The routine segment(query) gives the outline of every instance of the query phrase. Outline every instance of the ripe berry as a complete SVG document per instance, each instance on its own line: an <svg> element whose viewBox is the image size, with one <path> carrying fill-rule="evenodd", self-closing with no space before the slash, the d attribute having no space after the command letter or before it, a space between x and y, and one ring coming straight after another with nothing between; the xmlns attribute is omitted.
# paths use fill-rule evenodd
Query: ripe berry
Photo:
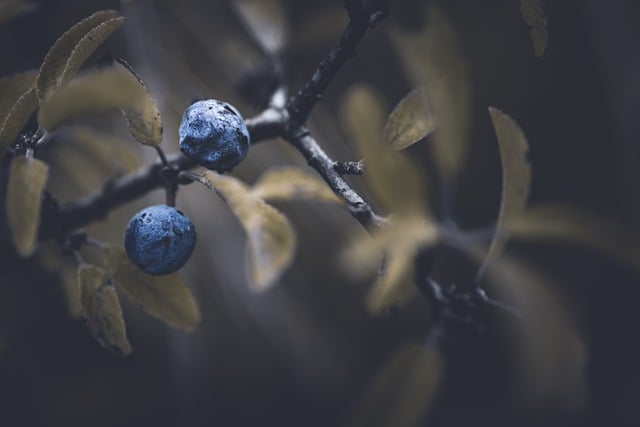
<svg viewBox="0 0 640 427"><path fill-rule="evenodd" d="M249 148L249 132L239 112L227 103L215 100L206 100L195 102L185 112L179 129L180 149L185 155L203 167L220 172L231 171L246 155Z"/></svg>
<svg viewBox="0 0 640 427"><path fill-rule="evenodd" d="M192 222L180 211L175 208L164 205L149 206L135 214L130 221L126 229L124 239L125 250L130 260L148 274L160 275L175 272L183 266L190 257L195 245L196 233Z"/></svg>

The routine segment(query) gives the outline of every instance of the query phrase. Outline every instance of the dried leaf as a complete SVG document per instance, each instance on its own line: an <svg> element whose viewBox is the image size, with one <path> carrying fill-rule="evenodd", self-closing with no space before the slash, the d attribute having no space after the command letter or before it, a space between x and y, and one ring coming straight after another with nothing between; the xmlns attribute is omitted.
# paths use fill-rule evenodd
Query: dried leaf
<svg viewBox="0 0 640 427"><path fill-rule="evenodd" d="M88 114L104 113L117 109L126 110L125 114L129 120L131 132L138 141L145 144L158 144L162 137L162 128L157 110L144 86L140 82L127 68L120 64L116 64L112 67L89 73L74 79L65 86L53 93L41 107L38 116L39 125L46 131L52 131L65 121L71 118Z"/></svg>
<svg viewBox="0 0 640 427"><path fill-rule="evenodd" d="M494 108L489 109L496 133L499 145L503 175L501 204L495 232L488 254L480 270L481 276L489 264L499 257L508 238L508 230L507 225L513 222L525 212L531 180L531 168L527 159L528 143L524 134L512 118Z"/></svg>
<svg viewBox="0 0 640 427"><path fill-rule="evenodd" d="M425 348L414 345L405 345L396 351L393 355L383 366L366 390L362 399L357 406L347 425L372 427L381 426L416 426L421 425L437 392L442 379L443 361L438 351L433 348Z"/></svg>
<svg viewBox="0 0 640 427"><path fill-rule="evenodd" d="M211 171L205 171L198 180L221 195L240 222L247 234L247 253L248 266L251 288L257 292L265 291L277 282L293 260L296 246L296 236L288 219L280 212L249 191L246 185L234 178L221 175Z"/></svg>
<svg viewBox="0 0 640 427"><path fill-rule="evenodd" d="M580 245L613 258L640 272L640 236L636 236L628 230L617 224L607 221L592 214L567 206L543 206L530 209L522 216L506 226L514 238L536 241L541 240L552 240Z"/></svg>
<svg viewBox="0 0 640 427"><path fill-rule="evenodd" d="M420 87L413 90L401 100L392 112L388 119L384 129L385 140L395 149L401 150L412 145L426 137L436 130L437 124L430 107L428 90L424 87Z"/></svg>
<svg viewBox="0 0 640 427"><path fill-rule="evenodd" d="M536 57L541 57L544 53L548 44L548 18L544 6L545 0L520 0L520 5L521 13L530 30L534 51Z"/></svg>
<svg viewBox="0 0 640 427"><path fill-rule="evenodd" d="M250 190L252 194L264 200L272 201L277 200L290 200L297 199L322 201L338 203L342 203L342 200L336 196L323 180L316 176L309 173L301 168L284 166L270 169L263 174Z"/></svg>
<svg viewBox="0 0 640 427"><path fill-rule="evenodd" d="M367 165L367 169L376 173L367 173L363 176L377 200L389 211L411 211L420 210L427 213L427 193L424 183L424 178L413 164L406 158L405 153L391 151L391 147L383 141L382 131L385 122L386 114L382 101L372 89L364 86L352 87L343 100L341 115L343 119L343 124L352 141L356 144Z"/></svg>
<svg viewBox="0 0 640 427"><path fill-rule="evenodd" d="M281 0L236 0L231 3L246 27L256 41L260 44L264 51L273 54L280 52L285 47L288 37L288 23L285 6Z"/></svg>
<svg viewBox="0 0 640 427"><path fill-rule="evenodd" d="M2 0L0 3L0 25L2 25L8 21L20 15L34 11L37 7L37 5L33 3L17 0Z"/></svg>
<svg viewBox="0 0 640 427"><path fill-rule="evenodd" d="M442 10L432 1L424 9L426 24L421 31L411 31L407 32L397 29L391 32L392 39L409 78L418 86L425 86L428 91L430 103L438 128L430 138L429 146L440 176L447 181L453 180L463 165L468 149L470 139L469 135L472 117L471 88L468 65L463 55L457 31Z"/></svg>
<svg viewBox="0 0 640 427"><path fill-rule="evenodd" d="M20 96L8 113L0 130L0 145L7 147L15 143L21 132L37 108L37 100L35 88L32 88ZM4 150L0 149L0 160L4 154Z"/></svg>
<svg viewBox="0 0 640 427"><path fill-rule="evenodd" d="M42 63L37 81L37 87L38 99L41 104L58 88L68 81L92 53L113 31L121 26L124 18L119 17L119 13L114 10L106 10L97 12L77 23L60 37L49 50ZM105 28L100 26L109 22Z"/></svg>
<svg viewBox="0 0 640 427"><path fill-rule="evenodd" d="M4 120L11 109L22 95L34 86L35 80L37 75L37 71L33 70L31 71L23 72L0 78L0 123L4 123Z"/></svg>
<svg viewBox="0 0 640 427"><path fill-rule="evenodd" d="M78 270L78 280L80 284L82 309L83 315L92 334L101 345L108 349L116 350L124 355L129 354L132 349L127 339L125 325L119 301L114 288L111 284L108 276L104 270L91 265L81 265Z"/></svg>
<svg viewBox="0 0 640 427"><path fill-rule="evenodd" d="M13 243L18 253L24 257L30 256L36 248L42 201L42 194L47 180L48 166L41 161L33 158L17 157L12 160L9 175L9 183L7 193L7 219L12 232Z"/></svg>
<svg viewBox="0 0 640 427"><path fill-rule="evenodd" d="M142 308L146 312L160 319L173 327L191 331L198 325L200 318L198 306L188 286L178 273L160 276L147 274L131 263L122 247L114 246L108 246L105 250L106 262L113 281L117 289Z"/></svg>

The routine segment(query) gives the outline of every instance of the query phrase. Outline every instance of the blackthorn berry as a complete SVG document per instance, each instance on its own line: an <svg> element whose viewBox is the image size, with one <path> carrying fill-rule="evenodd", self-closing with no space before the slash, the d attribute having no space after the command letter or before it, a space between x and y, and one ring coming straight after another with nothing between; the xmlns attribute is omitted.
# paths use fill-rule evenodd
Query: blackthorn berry
<svg viewBox="0 0 640 427"><path fill-rule="evenodd" d="M183 266L190 257L195 245L196 233L192 222L180 211L175 208L164 205L149 206L135 214L130 221L126 229L124 239L125 250L130 260L148 274L160 275L175 272Z"/></svg>
<svg viewBox="0 0 640 427"><path fill-rule="evenodd" d="M240 114L235 108L224 102L215 100L204 100L193 103L185 112L179 129L180 149L186 156L202 166L220 172L231 171L246 155L249 148L249 132Z"/></svg>

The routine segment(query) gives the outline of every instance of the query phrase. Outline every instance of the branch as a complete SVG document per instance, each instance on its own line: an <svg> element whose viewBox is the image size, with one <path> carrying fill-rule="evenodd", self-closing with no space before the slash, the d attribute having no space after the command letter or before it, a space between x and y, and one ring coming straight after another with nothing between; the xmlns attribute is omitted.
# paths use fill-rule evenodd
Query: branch
<svg viewBox="0 0 640 427"><path fill-rule="evenodd" d="M356 52L356 47L368 29L374 26L388 14L388 0L378 1L366 1L364 5L359 1L345 1L345 5L350 17L350 21L339 42L319 65L315 72L298 94L291 98L287 106L292 122L300 125L304 123L311 111L322 95L328 85L347 60L355 56Z"/></svg>

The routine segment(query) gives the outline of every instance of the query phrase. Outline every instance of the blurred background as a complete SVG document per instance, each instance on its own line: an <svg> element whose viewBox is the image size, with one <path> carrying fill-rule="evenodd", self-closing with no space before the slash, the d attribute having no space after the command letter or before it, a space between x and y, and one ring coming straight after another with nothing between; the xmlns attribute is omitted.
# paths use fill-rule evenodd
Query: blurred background
<svg viewBox="0 0 640 427"><path fill-rule="evenodd" d="M300 242L294 265L275 288L259 296L249 291L244 270L244 232L224 204L205 189L194 184L179 191L178 204L196 224L199 239L194 255L182 272L197 298L203 321L194 334L173 330L121 298L133 353L124 359L101 348L89 334L82 319L74 318L60 276L42 266L41 258L20 259L10 246L3 212L0 248L0 418L6 426L221 425L345 425L367 407L365 396L394 352L408 343L423 343L430 328L430 306L418 297L395 315L374 316L366 312L363 300L371 280L353 281L339 268L338 255L350 236L364 232L342 207L311 202L280 203L276 206L291 218ZM469 70L470 149L455 192L455 218L467 228L495 222L499 204L501 171L498 149L487 108L494 105L514 117L529 138L533 183L530 205L554 201L572 204L640 233L640 56L638 52L640 3L633 0L548 1L549 45L543 56L537 59L517 0L393 0L390 18L363 38L356 57L342 69L311 116L310 129L332 157L341 161L358 159L340 125L339 111L344 94L355 84L367 84L380 93L391 108L416 84L405 68L392 34L418 38L428 30L433 3L457 32L457 44ZM441 343L441 381L417 425L442 426L533 426L638 425L640 346L637 341L640 291L638 274L616 262L566 244L513 244L509 249L544 277L558 304L540 308L540 320L558 311L573 327L567 342L537 341L553 355L532 390L522 378L533 373L514 348L513 317L493 315L482 328L449 328ZM270 70L264 50L276 45L290 92L299 89L340 36L348 20L339 0L281 1L283 14L269 14L278 25L265 26L261 47L231 1L134 1L53 0L37 2L39 9L0 26L0 75L37 68L53 42L69 27L98 9L118 8L128 21L86 64L94 67L104 55L126 58L145 82L163 114L165 152L177 152L177 129L184 109L196 98L214 98L232 102L246 118L260 111L263 94L276 80ZM154 151L135 145L120 117L90 118L85 123L115 139L110 152L101 155L55 140L42 154L52 165L51 190L63 201L97 190L103 182L155 159ZM270 166L285 164L305 165L299 154L282 140L257 143L233 175L251 183ZM163 202L159 191L111 213L105 222L88 228L89 234L118 244L130 215L146 205ZM477 267L452 251L441 251L436 276L444 284L469 284ZM426 171L429 167L427 146L422 142L407 151ZM0 171L0 195L5 198L6 162ZM279 3L269 0L268 11Z"/></svg>

